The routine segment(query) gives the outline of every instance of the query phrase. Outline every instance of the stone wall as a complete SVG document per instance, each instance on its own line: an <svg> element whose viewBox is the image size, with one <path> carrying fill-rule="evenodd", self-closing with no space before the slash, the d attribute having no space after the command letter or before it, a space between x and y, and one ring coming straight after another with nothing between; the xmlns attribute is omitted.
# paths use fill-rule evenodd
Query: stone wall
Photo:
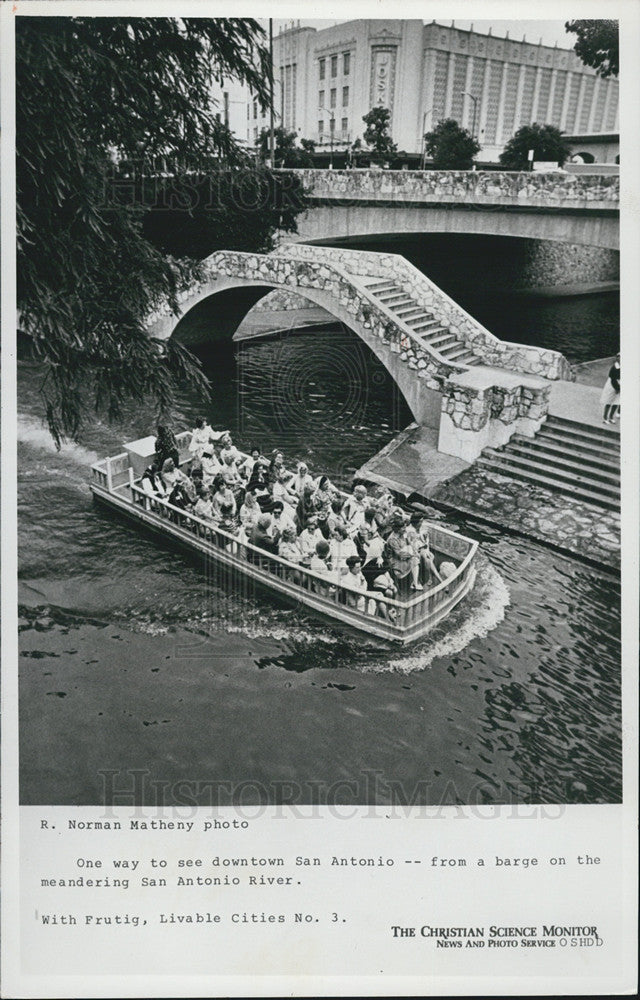
<svg viewBox="0 0 640 1000"><path fill-rule="evenodd" d="M253 307L254 311L306 310L313 307L313 304L302 296L292 291L282 289L278 289L269 293Z"/></svg>
<svg viewBox="0 0 640 1000"><path fill-rule="evenodd" d="M520 289L553 286L559 287L570 285L618 281L620 276L620 256L618 251L573 244L526 240L517 285Z"/></svg>
<svg viewBox="0 0 640 1000"><path fill-rule="evenodd" d="M473 462L486 447L498 448L507 443L515 433L533 436L547 416L550 391L549 384L535 384L532 380L521 384L485 385L464 385L454 379L449 379L443 387L442 412L438 450Z"/></svg>
<svg viewBox="0 0 640 1000"><path fill-rule="evenodd" d="M488 171L401 171L363 169L341 170L325 170L305 169L291 172L301 175L305 192L309 198L329 199L345 204L361 201L383 201L419 203L474 203L480 205L510 205L546 208L617 209L619 205L619 177L604 175L575 175L563 173Z"/></svg>

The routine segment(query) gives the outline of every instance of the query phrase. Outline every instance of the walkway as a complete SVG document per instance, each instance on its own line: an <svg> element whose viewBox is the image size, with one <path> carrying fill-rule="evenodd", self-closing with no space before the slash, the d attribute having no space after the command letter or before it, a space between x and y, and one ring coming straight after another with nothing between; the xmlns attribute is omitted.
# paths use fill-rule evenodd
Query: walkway
<svg viewBox="0 0 640 1000"><path fill-rule="evenodd" d="M620 516L616 511L601 509L535 484L523 482L437 452L437 432L411 424L379 453L359 469L354 478L383 485L407 499L431 501L436 507L465 514L478 520L536 540L601 566L616 569L620 566ZM602 359L578 367L579 383L552 382L550 414L601 428L600 392L612 359ZM472 373L475 377L483 369L475 368Z"/></svg>

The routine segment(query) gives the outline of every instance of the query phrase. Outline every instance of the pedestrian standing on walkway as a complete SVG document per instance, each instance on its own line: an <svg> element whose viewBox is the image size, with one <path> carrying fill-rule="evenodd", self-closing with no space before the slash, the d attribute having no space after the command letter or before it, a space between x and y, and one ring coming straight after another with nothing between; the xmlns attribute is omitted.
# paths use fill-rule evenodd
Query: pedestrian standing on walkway
<svg viewBox="0 0 640 1000"><path fill-rule="evenodd" d="M612 424L618 419L620 408L620 354L617 354L614 362L609 371L607 380L603 388L601 396L601 402L604 406L603 419L604 423Z"/></svg>

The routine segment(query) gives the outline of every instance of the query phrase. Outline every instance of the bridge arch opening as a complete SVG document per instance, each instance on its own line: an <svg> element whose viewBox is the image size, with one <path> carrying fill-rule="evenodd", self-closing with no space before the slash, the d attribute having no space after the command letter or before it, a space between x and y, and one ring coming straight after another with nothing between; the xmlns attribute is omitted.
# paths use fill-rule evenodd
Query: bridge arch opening
<svg viewBox="0 0 640 1000"><path fill-rule="evenodd" d="M172 333L197 356L213 386L217 409L224 406L231 415L228 426L238 435L238 442L248 447L254 442L263 448L281 447L288 458L306 458L314 470L325 470L337 481L347 486L359 466L413 420L413 413L395 378L356 331L337 318L331 326L302 330L292 322L291 328L269 338L233 340L233 334L246 312L272 290L272 286L242 286L209 294L185 312Z"/></svg>
<svg viewBox="0 0 640 1000"><path fill-rule="evenodd" d="M585 361L616 353L619 346L619 251L519 236L496 236L424 232L407 234L383 232L363 235L312 241L316 245L401 254L496 336L502 339L560 351L572 361Z"/></svg>
<svg viewBox="0 0 640 1000"><path fill-rule="evenodd" d="M285 287L281 285L254 284L240 280L228 279L228 287L204 289L167 334L187 346L203 361L211 355L212 347L231 340L239 325L253 306L270 292ZM314 306L320 306L330 318L352 332L376 358L391 376L413 417L425 421L425 406L429 412L429 420L436 426L440 415L440 394L426 389L415 379L413 372L368 331L352 324L350 313L321 289L294 286L291 290ZM294 311L284 334L295 332L297 326Z"/></svg>

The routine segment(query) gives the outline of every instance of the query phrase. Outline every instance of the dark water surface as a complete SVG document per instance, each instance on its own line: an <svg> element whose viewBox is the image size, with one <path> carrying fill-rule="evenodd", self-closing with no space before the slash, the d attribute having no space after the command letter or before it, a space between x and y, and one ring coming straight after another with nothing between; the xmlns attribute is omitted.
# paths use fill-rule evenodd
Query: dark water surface
<svg viewBox="0 0 640 1000"><path fill-rule="evenodd" d="M96 421L77 444L56 452L41 424L37 367L26 361L19 363L19 534L21 625L21 793L24 804L99 804L106 770L143 769L150 781L257 782L244 798L279 797L277 782L294 782L303 801L328 795L339 780L356 783L340 790L341 801L390 801L395 781L408 799L418 786L428 802L616 802L621 796L619 592L616 579L530 542L449 519L448 523L482 541L478 581L471 596L427 640L403 652L328 626L297 610L280 607L267 595L231 593L192 559L163 546L92 503L88 487L90 462L120 450L123 442L153 431L153 413L132 408L119 428ZM384 370L349 330L337 329L245 346L218 345L207 352L206 364L217 391L208 414L214 427L230 427L241 446L282 447L289 458L301 457L342 483L411 419ZM175 427L189 427L202 407L185 393ZM131 787L123 774L118 787Z"/></svg>

